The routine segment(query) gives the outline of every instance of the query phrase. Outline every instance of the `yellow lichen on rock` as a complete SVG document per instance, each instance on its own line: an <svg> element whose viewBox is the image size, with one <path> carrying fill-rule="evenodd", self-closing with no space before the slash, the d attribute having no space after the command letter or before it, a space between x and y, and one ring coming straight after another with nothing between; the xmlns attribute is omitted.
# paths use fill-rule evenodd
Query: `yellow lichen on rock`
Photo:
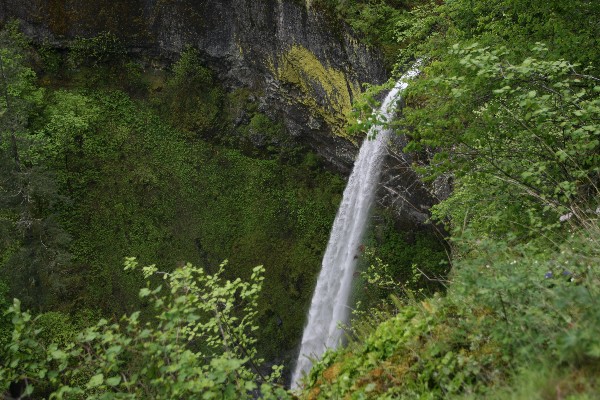
<svg viewBox="0 0 600 400"><path fill-rule="evenodd" d="M355 82L351 82L343 72L321 62L311 51L300 45L294 45L280 57L276 71L278 79L282 82L290 84L301 90L304 97L301 101L310 108L312 112L321 117L333 130L335 134L344 135L343 129L347 114L351 111L353 97L360 92L360 86Z"/></svg>

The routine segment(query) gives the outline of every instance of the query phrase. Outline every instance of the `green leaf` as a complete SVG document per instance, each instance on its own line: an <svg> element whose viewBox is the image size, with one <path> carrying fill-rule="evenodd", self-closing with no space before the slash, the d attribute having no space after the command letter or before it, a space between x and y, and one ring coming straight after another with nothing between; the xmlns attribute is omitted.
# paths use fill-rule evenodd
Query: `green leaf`
<svg viewBox="0 0 600 400"><path fill-rule="evenodd" d="M97 387L103 384L104 380L104 376L101 372L100 374L97 374L92 377L87 384L88 389L89 388L92 388Z"/></svg>
<svg viewBox="0 0 600 400"><path fill-rule="evenodd" d="M586 352L587 355L594 358L600 358L600 343L596 343L593 343Z"/></svg>
<svg viewBox="0 0 600 400"><path fill-rule="evenodd" d="M106 379L106 384L109 386L113 387L119 385L121 381L121 376L117 375Z"/></svg>
<svg viewBox="0 0 600 400"><path fill-rule="evenodd" d="M53 359L58 360L63 360L67 358L67 353L59 349L55 350L52 350L50 354Z"/></svg>

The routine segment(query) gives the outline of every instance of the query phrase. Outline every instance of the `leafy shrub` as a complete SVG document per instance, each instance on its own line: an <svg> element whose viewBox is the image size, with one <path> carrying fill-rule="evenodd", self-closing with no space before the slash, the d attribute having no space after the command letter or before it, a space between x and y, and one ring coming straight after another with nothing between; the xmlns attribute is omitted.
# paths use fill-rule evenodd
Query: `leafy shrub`
<svg viewBox="0 0 600 400"><path fill-rule="evenodd" d="M577 72L576 67L564 60L552 61L529 57L517 63L509 62L507 50L481 48L475 44L462 49L457 45L450 53L450 57L458 56L451 72L447 64L444 72L438 71L438 77L413 88L413 96L424 90L437 95L425 105L417 105L408 112L408 120L417 124L413 135L423 143L438 149L430 162L437 172L451 170L459 178L459 191L478 198L467 200L461 197L455 197L443 207L453 214L453 221L463 221L458 213L465 215L469 205L458 206L457 201L482 203L487 198L490 204L503 204L496 210L488 209L480 214L471 206L469 218L485 231L491 231L491 226L500 234L504 228L519 231L532 226L552 226L551 220L557 221L560 215L571 213L583 220L587 218L579 212L590 207L588 202L596 197L600 173L599 142L600 128L596 122L600 113L600 106L595 78ZM542 56L545 51L543 45L533 48L534 55ZM441 114L451 114L452 118L439 118ZM480 225L484 218L493 225Z"/></svg>
<svg viewBox="0 0 600 400"><path fill-rule="evenodd" d="M72 42L69 48L69 63L76 68L83 66L94 66L116 64L122 62L126 53L125 47L119 38L111 32L103 32L91 38L78 37Z"/></svg>
<svg viewBox="0 0 600 400"><path fill-rule="evenodd" d="M600 365L600 339L594 334L600 327L600 315L598 311L599 277L595 267L600 259L596 235L590 235L593 231L577 232L559 248L551 250L534 242L518 245L489 240L478 242L477 250L456 260L447 295L420 300L410 295L404 302L397 296L394 300L398 309L379 316L375 310L363 313L360 319L353 323L353 337L348 348L328 353L314 368L307 379L308 389L306 395L327 398L348 396L370 398L409 398L426 395L430 398L438 399L467 394L483 396L496 385L507 384L511 370L558 367L588 375ZM466 248L474 249L470 242Z"/></svg>
<svg viewBox="0 0 600 400"><path fill-rule="evenodd" d="M342 30L342 26L336 26L336 22L341 25L338 21L342 21L348 25L360 35L362 41L368 45L377 47L382 51L387 65L390 69L394 63L399 47L396 38L396 24L402 17L406 11L411 6L410 2L399 0L384 0L378 1L356 0L309 0L312 8L329 17L335 30Z"/></svg>
<svg viewBox="0 0 600 400"><path fill-rule="evenodd" d="M179 60L173 65L171 77L167 80L165 88L156 96L155 103L161 114L167 116L174 126L186 132L192 137L212 137L216 136L222 122L221 110L223 109L224 94L218 85L211 71L202 64L198 51L192 48L187 48L181 55Z"/></svg>
<svg viewBox="0 0 600 400"><path fill-rule="evenodd" d="M38 338L45 346L55 343L62 348L74 340L77 334L76 328L71 321L70 317L63 313L56 311L50 311L40 314L36 318L36 325L40 331Z"/></svg>
<svg viewBox="0 0 600 400"><path fill-rule="evenodd" d="M598 311L598 247L599 127L597 26L598 8L585 1L534 3L528 0L475 2L460 0L416 8L410 13L424 18L399 18L397 34L403 48L400 59L423 58L423 74L410 86L403 118L397 123L412 140L407 150L419 151L420 173L432 180L440 176L453 176L454 193L434 208L434 217L445 222L451 232L452 268L445 296L422 300L409 291L405 302L398 293L392 298L396 309L365 311L353 330L349 348L328 353L309 375L304 396L312 398L594 398L598 389L594 378L600 365L597 334L600 321ZM394 265L385 263L388 272L366 277L404 291L389 271ZM589 44L580 52L571 52L577 42ZM540 386L522 383L532 376Z"/></svg>
<svg viewBox="0 0 600 400"><path fill-rule="evenodd" d="M10 324L10 320L7 315L2 315L0 318L0 348L4 348L9 342L11 337ZM4 310L7 309L10 303L8 297L8 285L1 281L0 282L0 310Z"/></svg>
<svg viewBox="0 0 600 400"><path fill-rule="evenodd" d="M22 311L18 299L9 310L13 323L12 341L4 350L3 359L7 361L0 368L0 383L5 391L12 382L24 382L23 395L39 395L38 389L42 387L51 398L141 398L170 399L182 397L189 398L251 398L257 389L265 398L286 397L286 392L272 385L279 377L280 367L274 367L272 376L264 376L258 371L254 338L257 298L262 286L262 267L255 268L249 282L222 280L223 267L213 275L208 275L200 268L188 264L169 273L160 273L155 266L143 267L145 278L160 274L165 287L149 285L140 290L140 296L151 303L156 314L150 322L142 323L139 311L122 317L120 321L111 324L103 319L72 337L58 337L47 328L55 329L50 321L63 320L59 313L48 313L33 319L29 313ZM134 259L127 259L126 269L134 269L138 266ZM50 337L58 341L46 342Z"/></svg>

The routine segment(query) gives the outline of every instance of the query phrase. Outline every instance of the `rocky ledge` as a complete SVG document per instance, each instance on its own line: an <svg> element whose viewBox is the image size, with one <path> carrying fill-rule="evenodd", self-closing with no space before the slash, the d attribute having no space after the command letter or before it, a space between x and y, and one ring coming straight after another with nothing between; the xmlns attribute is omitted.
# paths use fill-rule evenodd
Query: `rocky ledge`
<svg viewBox="0 0 600 400"><path fill-rule="evenodd" d="M228 90L244 87L254 92L261 111L273 118L282 120L289 134L308 145L339 171L348 174L356 153L357 145L343 135L344 116L350 109L352 100L361 90L362 82L379 83L385 79L385 71L378 53L360 43L344 25L329 18L303 0L106 0L88 1L66 0L0 0L0 20L19 19L27 34L39 42L44 41L60 47L77 36L92 37L104 32L111 32L124 41L131 53L137 53L146 60L173 61L188 45L197 48L208 66L213 69Z"/></svg>

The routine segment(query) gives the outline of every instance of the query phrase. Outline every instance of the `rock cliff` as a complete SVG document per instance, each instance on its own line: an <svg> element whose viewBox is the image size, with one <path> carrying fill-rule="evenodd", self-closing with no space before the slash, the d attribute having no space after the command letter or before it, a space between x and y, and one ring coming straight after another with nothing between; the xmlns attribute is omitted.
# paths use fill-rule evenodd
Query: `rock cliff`
<svg viewBox="0 0 600 400"><path fill-rule="evenodd" d="M378 83L385 79L385 71L378 54L360 43L343 25L328 18L302 0L30 0L0 0L0 21L16 18L21 20L26 33L37 41L48 41L59 48L76 36L89 37L108 31L120 37L131 52L150 62L161 63L173 61L186 46L193 46L199 50L206 64L215 71L228 90L244 87L252 90L261 111L274 118L283 120L288 133L308 145L342 172L349 172L357 147L343 135L344 114L349 111L353 99L360 91L362 82Z"/></svg>

